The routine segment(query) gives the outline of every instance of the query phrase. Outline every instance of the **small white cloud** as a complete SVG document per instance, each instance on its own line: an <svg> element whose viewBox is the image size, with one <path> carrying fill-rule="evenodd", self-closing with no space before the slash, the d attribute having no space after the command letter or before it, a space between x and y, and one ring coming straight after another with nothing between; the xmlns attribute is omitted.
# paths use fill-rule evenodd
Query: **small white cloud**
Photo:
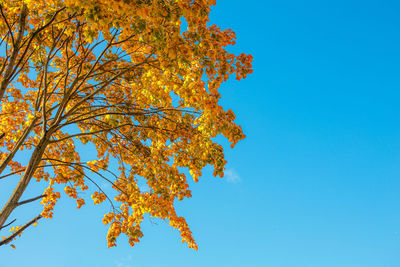
<svg viewBox="0 0 400 267"><path fill-rule="evenodd" d="M125 257L123 257L115 261L115 263L116 267L133 267L132 262L132 257L133 256L129 255Z"/></svg>
<svg viewBox="0 0 400 267"><path fill-rule="evenodd" d="M231 169L227 169L224 173L225 174L224 177L226 178L227 182L232 183L237 183L241 182L241 178L237 172L234 169L230 168Z"/></svg>

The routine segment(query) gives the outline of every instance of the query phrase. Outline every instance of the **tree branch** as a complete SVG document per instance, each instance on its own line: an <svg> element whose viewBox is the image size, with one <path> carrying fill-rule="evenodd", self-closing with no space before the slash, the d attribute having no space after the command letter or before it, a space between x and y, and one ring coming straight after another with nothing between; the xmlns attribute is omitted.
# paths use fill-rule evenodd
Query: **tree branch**
<svg viewBox="0 0 400 267"><path fill-rule="evenodd" d="M3 18L6 24L12 40L12 43L15 47L15 42L11 27L10 26L6 17L3 11L3 9L1 5L0 6L0 11Z"/></svg>
<svg viewBox="0 0 400 267"><path fill-rule="evenodd" d="M9 62L5 71L5 73L2 80L0 84L0 101L3 97L6 89L10 81L10 77L14 76L13 75L15 63L16 60L19 52L22 39L25 31L26 23L26 18L28 14L28 10L26 6L26 4L23 4L20 16L19 25L19 30L17 38L13 44L13 51Z"/></svg>
<svg viewBox="0 0 400 267"><path fill-rule="evenodd" d="M18 206L29 203L42 198L46 196L45 194L38 196L33 198L22 201L17 203L17 207Z"/></svg>
<svg viewBox="0 0 400 267"><path fill-rule="evenodd" d="M16 221L16 219L14 219L14 220L7 224L1 227L0 226L0 230L7 227Z"/></svg>
<svg viewBox="0 0 400 267"><path fill-rule="evenodd" d="M14 233L8 237L1 241L0 242L0 246L5 245L12 241L15 237L23 232L26 228L35 223L40 219L43 217L40 214L33 219L27 223L19 229Z"/></svg>

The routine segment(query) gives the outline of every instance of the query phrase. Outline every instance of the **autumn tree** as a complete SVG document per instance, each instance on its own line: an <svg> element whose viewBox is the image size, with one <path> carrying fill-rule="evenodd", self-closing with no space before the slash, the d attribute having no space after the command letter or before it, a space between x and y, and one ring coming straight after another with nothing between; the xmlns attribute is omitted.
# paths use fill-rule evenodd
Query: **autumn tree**
<svg viewBox="0 0 400 267"><path fill-rule="evenodd" d="M182 240L192 248L198 249L185 220L177 215L174 208L174 201L192 196L185 173L187 169L196 182L207 164L212 165L216 176L223 176L225 161L222 146L215 142L215 137L220 134L226 137L233 146L244 137L241 128L234 123L235 115L231 110L225 111L219 104L220 95L218 88L234 73L239 80L251 72L251 55L235 55L227 51L226 47L235 43L235 33L209 24L210 7L215 4L215 0L0 0L0 176L0 182L19 181L0 211L0 230L6 232L12 227L11 235L0 240L0 245L7 244L29 226L42 218L51 218L53 208L61 195L58 191L61 185L67 195L75 199L79 209L88 199L82 198L82 191L88 190L95 205L107 201L111 211L104 215L103 223L109 225L107 240L108 246L115 246L117 237L122 233L128 236L132 246L142 237L141 226L145 214L166 220L181 233ZM36 200L42 202L43 210L38 216L18 227L14 225L10 216L15 209ZM47 188L32 199L20 198L30 185L37 182L46 184ZM91 145L97 150L97 156L89 161L81 160L86 147ZM105 181L113 187L113 195L107 194L99 181ZM138 185L138 179L145 179L149 189L143 191Z"/></svg>

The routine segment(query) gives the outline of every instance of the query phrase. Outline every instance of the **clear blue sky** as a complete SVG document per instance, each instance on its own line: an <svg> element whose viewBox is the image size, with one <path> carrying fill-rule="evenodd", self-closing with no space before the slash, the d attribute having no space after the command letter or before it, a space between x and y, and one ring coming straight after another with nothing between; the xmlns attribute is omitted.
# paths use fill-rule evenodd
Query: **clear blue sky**
<svg viewBox="0 0 400 267"><path fill-rule="evenodd" d="M124 239L120 239L117 248L106 249L106 227L99 221L104 211L89 204L77 212L75 203L63 195L52 220L42 220L38 227L27 230L22 239L15 241L16 251L7 246L0 249L0 265L5 267L26 266L56 267L60 266L175 267L199 266L214 267L396 267L400 266L400 18L400 4L393 0L314 1L308 0L255 1L219 0L212 13L212 21L221 27L235 29L238 39L234 51L250 53L254 56L254 73L245 80L228 82L223 88L223 105L234 110L247 136L235 149L226 148L228 177L224 179L213 178L209 170L200 181L192 186L193 197L178 204L179 213L185 216L199 245L198 253L180 242L179 234L165 223L146 220L142 242L132 249ZM0 183L0 196L7 193L6 183ZM22 209L14 216L23 216L27 210ZM31 204L32 210L38 208Z"/></svg>

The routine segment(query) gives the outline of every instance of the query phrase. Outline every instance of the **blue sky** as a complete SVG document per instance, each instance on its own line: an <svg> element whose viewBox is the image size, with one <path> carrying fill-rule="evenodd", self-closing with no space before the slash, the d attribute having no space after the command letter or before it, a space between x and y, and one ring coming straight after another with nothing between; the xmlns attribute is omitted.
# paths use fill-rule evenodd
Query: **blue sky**
<svg viewBox="0 0 400 267"><path fill-rule="evenodd" d="M180 242L179 234L164 222L146 220L142 242L133 248L122 238L116 248L107 249L105 239L106 229L100 220L105 210L87 205L77 212L75 203L63 195L52 220L44 220L35 228L29 229L20 240L14 242L18 249L0 248L1 265L6 267L23 266L103 266L132 267L152 266L307 267L400 267L400 111L399 107L400 87L400 4L396 1L383 0L379 1L310 1L254 1L219 0L213 9L211 21L224 28L232 28L237 34L237 44L231 51L250 53L254 56L254 73L240 82L233 79L224 85L222 92L224 107L233 109L247 137L232 150L225 141L228 175L225 179L214 178L208 169L198 184L192 184L193 197L178 204L179 213L185 216L199 245L198 253ZM0 187L0 195L4 194L9 190L3 182ZM14 215L24 216L22 209ZM38 208L31 203L32 210Z"/></svg>

